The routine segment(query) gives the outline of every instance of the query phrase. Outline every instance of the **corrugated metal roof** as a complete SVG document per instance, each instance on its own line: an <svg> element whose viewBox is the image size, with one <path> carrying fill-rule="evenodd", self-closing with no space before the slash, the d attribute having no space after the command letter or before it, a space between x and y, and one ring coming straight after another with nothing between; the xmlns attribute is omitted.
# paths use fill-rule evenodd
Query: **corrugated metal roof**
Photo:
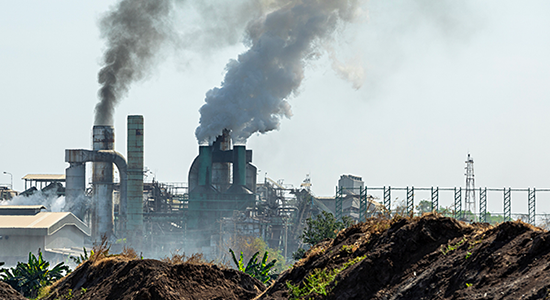
<svg viewBox="0 0 550 300"><path fill-rule="evenodd" d="M36 235L50 235L65 226L69 225L73 225L89 236L90 232L89 228L80 220L70 212L41 212L35 215L6 215L0 216L0 230L5 231L9 231L12 235L19 230L23 230L27 232L32 232Z"/></svg>
<svg viewBox="0 0 550 300"><path fill-rule="evenodd" d="M63 174L27 174L21 179L27 180L46 181L64 181L65 179L65 175Z"/></svg>

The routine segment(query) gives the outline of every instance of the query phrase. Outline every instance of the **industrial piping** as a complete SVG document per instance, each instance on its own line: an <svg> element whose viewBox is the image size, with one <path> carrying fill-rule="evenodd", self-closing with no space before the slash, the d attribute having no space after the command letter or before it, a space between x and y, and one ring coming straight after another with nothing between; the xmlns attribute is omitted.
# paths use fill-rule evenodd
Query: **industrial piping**
<svg viewBox="0 0 550 300"><path fill-rule="evenodd" d="M85 178L85 162L92 162L114 163L118 168L120 175L120 214L124 219L127 209L127 184L128 180L126 159L119 153L113 150L94 150L96 151L81 149L65 149L65 161L71 164L66 170L67 190L67 201L73 200L85 191L85 183L83 179ZM110 205L107 205L107 210L111 207L111 213L97 215L95 221L100 224L92 224L93 236L98 238L102 234L112 234L113 227L112 208L112 193L110 198L108 194L102 203L94 203L97 205L110 201Z"/></svg>

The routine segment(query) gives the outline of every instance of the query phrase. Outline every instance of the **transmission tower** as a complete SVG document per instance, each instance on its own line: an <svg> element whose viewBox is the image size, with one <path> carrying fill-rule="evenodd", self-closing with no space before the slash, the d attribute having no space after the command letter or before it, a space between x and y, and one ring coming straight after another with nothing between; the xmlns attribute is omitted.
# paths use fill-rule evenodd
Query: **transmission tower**
<svg viewBox="0 0 550 300"><path fill-rule="evenodd" d="M475 205L476 201L475 200L475 193L474 170L474 162L469 153L468 158L466 162L466 168L465 166L466 171L465 176L466 176L465 201L465 210L475 214L476 210Z"/></svg>

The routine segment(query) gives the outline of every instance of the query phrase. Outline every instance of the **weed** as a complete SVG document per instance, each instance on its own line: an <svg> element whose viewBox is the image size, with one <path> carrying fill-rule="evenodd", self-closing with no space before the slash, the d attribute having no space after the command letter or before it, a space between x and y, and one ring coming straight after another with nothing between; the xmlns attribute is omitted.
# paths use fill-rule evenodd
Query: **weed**
<svg viewBox="0 0 550 300"><path fill-rule="evenodd" d="M356 249L357 248L353 245L343 245L341 249L341 252L345 252L349 254L353 253Z"/></svg>
<svg viewBox="0 0 550 300"><path fill-rule="evenodd" d="M472 286L472 283L466 283L466 286L467 288Z"/></svg>
<svg viewBox="0 0 550 300"><path fill-rule="evenodd" d="M105 258L110 256L109 252L110 250L110 245L108 241L108 237L106 235L102 235L100 243L96 243L94 246L90 256L88 260L93 263L99 262L101 260Z"/></svg>
<svg viewBox="0 0 550 300"><path fill-rule="evenodd" d="M457 243L453 245L452 244L448 245L447 246L446 248L442 246L441 247L441 252L445 255L449 254L448 253L453 251L457 249L461 246L466 242L466 238L464 238Z"/></svg>
<svg viewBox="0 0 550 300"><path fill-rule="evenodd" d="M320 295L326 295L332 290L326 288L334 282L333 289L337 283L335 280L336 276L350 266L355 264L363 260L368 256L364 255L349 260L340 267L329 271L326 269L315 269L313 273L312 273L306 277L302 287L300 289L300 284L294 285L287 281L286 284L287 288L289 289L293 299L298 299L302 297L310 295L313 293Z"/></svg>
<svg viewBox="0 0 550 300"><path fill-rule="evenodd" d="M82 296L83 295L87 292L87 289L83 287L82 287L80 292Z"/></svg>
<svg viewBox="0 0 550 300"><path fill-rule="evenodd" d="M175 264L180 264L184 263L197 265L206 264L211 264L215 261L207 261L202 253L197 253L190 255L192 256L188 256L184 253L179 254L177 250L174 254L173 252L171 257L166 257L161 259L161 261L168 263Z"/></svg>
<svg viewBox="0 0 550 300"><path fill-rule="evenodd" d="M468 251L465 257L465 259L468 259L472 254L472 253Z"/></svg>
<svg viewBox="0 0 550 300"><path fill-rule="evenodd" d="M80 254L79 257L70 256L70 260L71 259L78 265L79 265L88 260L90 254L90 256L93 255L93 250L91 250L89 255L85 247L83 247L83 250L84 254Z"/></svg>

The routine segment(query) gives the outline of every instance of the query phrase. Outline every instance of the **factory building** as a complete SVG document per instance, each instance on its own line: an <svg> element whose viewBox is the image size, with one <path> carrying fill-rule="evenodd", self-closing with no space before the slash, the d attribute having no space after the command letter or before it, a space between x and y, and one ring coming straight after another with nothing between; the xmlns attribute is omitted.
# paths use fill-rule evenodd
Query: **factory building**
<svg viewBox="0 0 550 300"><path fill-rule="evenodd" d="M39 248L42 252L46 259L51 260L75 253L79 253L86 238L90 237L90 228L70 212L44 212L45 207L40 205L12 206L8 205L4 205L0 207L0 261L6 262L6 265L14 265L19 261L27 261L29 251L36 255Z"/></svg>

